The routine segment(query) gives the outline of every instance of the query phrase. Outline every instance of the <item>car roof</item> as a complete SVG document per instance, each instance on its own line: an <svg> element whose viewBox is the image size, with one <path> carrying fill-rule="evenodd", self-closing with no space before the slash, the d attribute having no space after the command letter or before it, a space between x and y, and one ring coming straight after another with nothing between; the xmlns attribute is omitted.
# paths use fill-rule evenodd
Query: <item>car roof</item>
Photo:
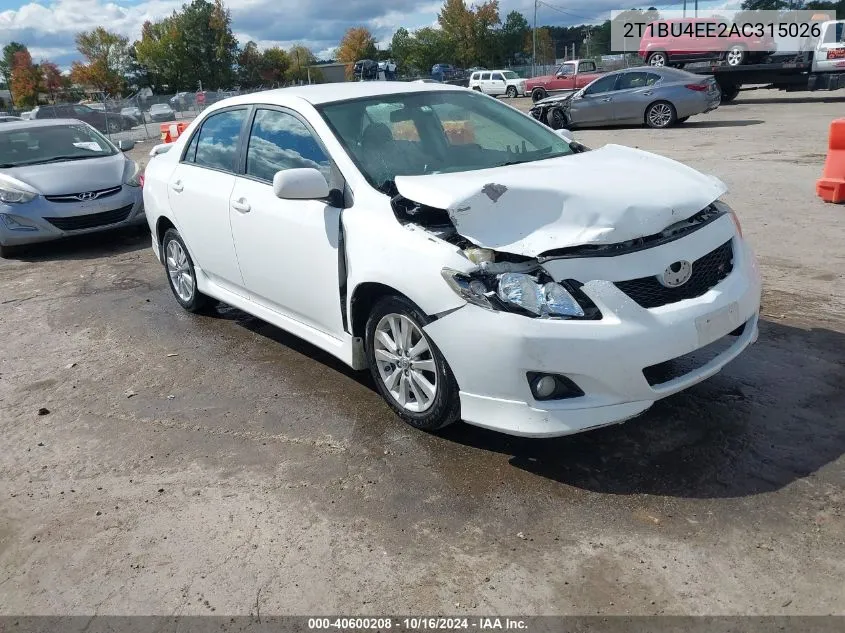
<svg viewBox="0 0 845 633"><path fill-rule="evenodd" d="M32 128L38 128L85 124L81 121L76 119L65 119L61 118L51 119L44 119L24 120L7 122L2 129L5 132L13 130L20 130Z"/></svg>
<svg viewBox="0 0 845 633"><path fill-rule="evenodd" d="M304 101L313 105L317 105L363 98L422 92L468 90L465 88L437 83L426 83L391 81L368 81L364 82L332 83L297 86L257 92L228 98L214 104L214 109L233 105L257 103L285 105L295 101Z"/></svg>

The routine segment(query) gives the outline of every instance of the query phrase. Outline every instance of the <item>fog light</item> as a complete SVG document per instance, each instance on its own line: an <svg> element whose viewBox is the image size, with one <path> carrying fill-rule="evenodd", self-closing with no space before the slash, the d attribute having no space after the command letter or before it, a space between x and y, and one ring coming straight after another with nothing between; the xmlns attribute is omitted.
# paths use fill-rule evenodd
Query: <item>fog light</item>
<svg viewBox="0 0 845 633"><path fill-rule="evenodd" d="M549 374L534 372L528 372L527 377L532 394L535 400L541 401L546 400L557 400L579 397L586 395L572 380L565 376L557 374Z"/></svg>
<svg viewBox="0 0 845 633"><path fill-rule="evenodd" d="M533 390L535 397L542 398L547 398L553 394L556 387L556 383L553 377L546 375L534 380Z"/></svg>

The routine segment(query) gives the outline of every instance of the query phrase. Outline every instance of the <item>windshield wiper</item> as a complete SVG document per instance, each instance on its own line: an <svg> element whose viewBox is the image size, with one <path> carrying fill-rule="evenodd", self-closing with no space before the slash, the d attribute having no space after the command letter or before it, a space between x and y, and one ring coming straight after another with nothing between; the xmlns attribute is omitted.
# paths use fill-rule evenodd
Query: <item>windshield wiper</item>
<svg viewBox="0 0 845 633"><path fill-rule="evenodd" d="M44 164L52 163L57 162L69 161L82 160L99 156L97 155L90 155L88 156L59 156L37 161L23 163L19 166L24 166Z"/></svg>

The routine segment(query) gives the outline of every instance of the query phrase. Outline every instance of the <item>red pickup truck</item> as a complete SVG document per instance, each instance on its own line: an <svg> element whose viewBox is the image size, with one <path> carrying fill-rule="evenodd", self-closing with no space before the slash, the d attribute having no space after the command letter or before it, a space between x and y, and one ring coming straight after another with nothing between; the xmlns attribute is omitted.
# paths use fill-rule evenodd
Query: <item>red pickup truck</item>
<svg viewBox="0 0 845 633"><path fill-rule="evenodd" d="M533 102L546 98L551 93L573 91L579 90L598 78L601 74L593 60L574 60L565 62L559 66L553 75L539 76L526 80L526 92L530 92Z"/></svg>

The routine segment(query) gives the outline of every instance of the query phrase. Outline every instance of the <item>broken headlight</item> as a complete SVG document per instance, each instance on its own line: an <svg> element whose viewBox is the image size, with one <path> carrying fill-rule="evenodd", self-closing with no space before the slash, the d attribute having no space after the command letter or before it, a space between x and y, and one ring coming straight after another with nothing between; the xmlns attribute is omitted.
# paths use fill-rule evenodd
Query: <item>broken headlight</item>
<svg viewBox="0 0 845 633"><path fill-rule="evenodd" d="M480 277L473 277L452 269L444 268L442 274L447 283L457 294L470 303L491 310L506 310L511 307L537 317L585 317L584 309L563 285L550 281L544 283L531 275L522 273L505 273Z"/></svg>
<svg viewBox="0 0 845 633"><path fill-rule="evenodd" d="M504 273L499 276L497 295L501 301L518 307L538 316L575 317L583 317L585 312L574 298L563 286L555 282L539 283L530 275L521 273Z"/></svg>

